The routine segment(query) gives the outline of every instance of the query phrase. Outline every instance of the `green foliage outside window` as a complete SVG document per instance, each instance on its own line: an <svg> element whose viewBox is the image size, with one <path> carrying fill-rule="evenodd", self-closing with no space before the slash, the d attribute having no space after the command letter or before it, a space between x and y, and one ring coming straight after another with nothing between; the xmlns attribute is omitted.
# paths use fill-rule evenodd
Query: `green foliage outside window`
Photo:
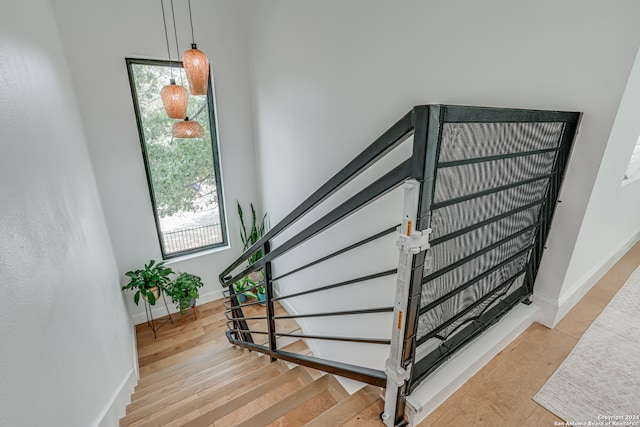
<svg viewBox="0 0 640 427"><path fill-rule="evenodd" d="M172 125L176 121L166 116L159 94L161 88L168 83L170 76L169 67L144 64L132 64L142 128L145 140L148 164L153 181L153 187L157 212L160 217L170 216L182 212L196 212L216 207L218 202L214 168L207 96L189 96L188 116L201 124L205 131L204 137L189 139L174 139L171 134ZM173 72L179 85L181 72L183 81L186 85L186 78L181 68L174 68Z"/></svg>

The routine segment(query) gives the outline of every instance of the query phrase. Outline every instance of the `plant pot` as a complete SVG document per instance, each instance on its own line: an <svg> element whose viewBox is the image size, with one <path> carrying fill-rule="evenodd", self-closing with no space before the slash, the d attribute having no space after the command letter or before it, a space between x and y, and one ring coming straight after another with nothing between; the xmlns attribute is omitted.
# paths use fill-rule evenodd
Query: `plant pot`
<svg viewBox="0 0 640 427"><path fill-rule="evenodd" d="M155 299L155 301L158 301L160 294L160 290L157 286L147 290L150 292L154 295ZM142 295L143 299L148 302L148 299L146 295Z"/></svg>
<svg viewBox="0 0 640 427"><path fill-rule="evenodd" d="M188 302L188 304L186 304L184 303L188 300L184 299L181 299L180 302L180 307L183 307L183 310L189 309L193 307L195 304L196 300L195 298L191 298Z"/></svg>
<svg viewBox="0 0 640 427"><path fill-rule="evenodd" d="M265 298L265 294L263 293L257 293L258 300L259 300L261 305L266 305Z"/></svg>
<svg viewBox="0 0 640 427"><path fill-rule="evenodd" d="M247 300L247 296L244 294L238 293L240 294L236 294L237 299L239 304L245 303Z"/></svg>

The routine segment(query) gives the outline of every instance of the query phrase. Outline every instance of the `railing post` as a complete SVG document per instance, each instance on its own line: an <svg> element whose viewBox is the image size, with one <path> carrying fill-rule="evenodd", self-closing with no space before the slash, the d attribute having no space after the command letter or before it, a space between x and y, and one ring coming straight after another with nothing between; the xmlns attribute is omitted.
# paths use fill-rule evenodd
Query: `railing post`
<svg viewBox="0 0 640 427"><path fill-rule="evenodd" d="M429 246L430 216L440 135L442 129L443 111L441 105L415 107L412 116L412 123L414 130L413 151L411 159L411 178L405 184L404 215L398 244L400 251L398 273L398 280L390 356L386 369L388 377L384 411L381 416L387 426L401 425L404 421L405 399L411 383L411 374L414 355L421 295L421 282L425 268L426 252Z"/></svg>
<svg viewBox="0 0 640 427"><path fill-rule="evenodd" d="M405 181L404 188L404 200L403 219L398 235L399 258L392 333L390 353L385 369L387 380L384 411L381 417L388 427L392 427L397 425L402 421L404 406L402 393L410 376L410 370L406 366L407 358L411 353L411 342L406 342L413 340L413 330L407 331L406 328L414 324L419 302L419 286L414 285L421 282L424 252L429 246L428 242L430 230L418 231L414 228L417 225L421 185L415 178Z"/></svg>
<svg viewBox="0 0 640 427"><path fill-rule="evenodd" d="M230 301L232 309L231 313L234 320L234 328L240 330L247 330L249 329L248 325L244 319L244 314L237 298L233 283L231 283L227 286L229 286L230 297ZM244 332L244 331L240 333L241 337L236 333L237 339L241 339L247 342L253 343L253 340L251 336L250 332ZM224 278L228 279L229 277Z"/></svg>
<svg viewBox="0 0 640 427"><path fill-rule="evenodd" d="M271 262L267 262L264 266L264 277L265 297L267 317L267 324L269 340L269 347L271 362L278 360L273 353L277 350L276 335L276 329L274 316L275 316L273 297L272 269ZM267 240L262 247L263 256L267 255L270 251L270 244Z"/></svg>

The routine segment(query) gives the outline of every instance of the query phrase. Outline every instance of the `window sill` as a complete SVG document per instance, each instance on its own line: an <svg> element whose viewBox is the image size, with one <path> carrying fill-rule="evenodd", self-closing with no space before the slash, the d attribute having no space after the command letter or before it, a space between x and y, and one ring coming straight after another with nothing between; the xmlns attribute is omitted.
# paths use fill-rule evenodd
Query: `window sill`
<svg viewBox="0 0 640 427"><path fill-rule="evenodd" d="M224 251L230 249L230 244L225 246L219 247L206 250L199 252L189 254L172 258L165 260L165 265L170 265L191 259L216 253Z"/></svg>

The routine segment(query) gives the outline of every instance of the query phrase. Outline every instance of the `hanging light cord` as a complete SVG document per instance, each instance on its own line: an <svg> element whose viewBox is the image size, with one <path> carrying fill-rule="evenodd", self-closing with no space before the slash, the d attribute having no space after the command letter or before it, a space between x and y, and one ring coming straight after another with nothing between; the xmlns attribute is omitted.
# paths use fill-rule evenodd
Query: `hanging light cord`
<svg viewBox="0 0 640 427"><path fill-rule="evenodd" d="M173 0L171 0L171 6L173 22L175 39L176 43L176 50L178 59L180 57L179 53L178 40L177 33L177 29L175 21L175 14L174 9ZM180 72L180 77L181 85L184 85L183 81L182 72Z"/></svg>
<svg viewBox="0 0 640 427"><path fill-rule="evenodd" d="M191 8L190 0L188 0L188 4L189 12L190 22L192 37L192 43L195 44L194 32L193 27L192 15Z"/></svg>
<svg viewBox="0 0 640 427"><path fill-rule="evenodd" d="M198 110L197 112L192 115L191 120L195 120L196 117L200 114L201 114L204 109L207 105L208 101L209 100L205 99L202 105Z"/></svg>
<svg viewBox="0 0 640 427"><path fill-rule="evenodd" d="M166 23L166 19L164 5L164 0L159 0L161 1L161 5L163 20L167 49L169 59L169 63L171 74L171 78L173 81L173 69L171 59L170 49L169 45L168 34Z"/></svg>

